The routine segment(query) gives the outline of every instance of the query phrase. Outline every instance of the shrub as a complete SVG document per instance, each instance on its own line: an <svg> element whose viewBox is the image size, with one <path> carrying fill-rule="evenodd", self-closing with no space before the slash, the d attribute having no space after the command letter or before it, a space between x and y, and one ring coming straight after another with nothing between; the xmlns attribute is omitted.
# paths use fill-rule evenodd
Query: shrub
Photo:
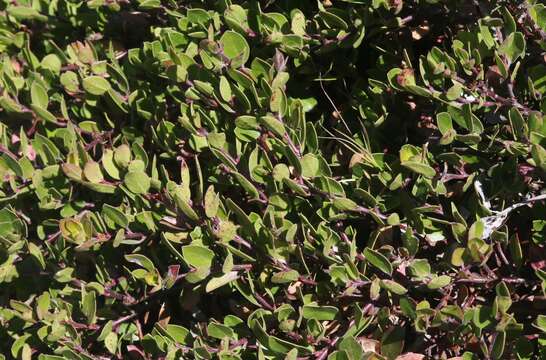
<svg viewBox="0 0 546 360"><path fill-rule="evenodd" d="M538 1L391 0L299 1L21 0L0 2L0 88L0 349L3 358L74 359L132 358L307 359L537 358L546 356L546 222L543 190L546 167L545 79L546 7Z"/></svg>

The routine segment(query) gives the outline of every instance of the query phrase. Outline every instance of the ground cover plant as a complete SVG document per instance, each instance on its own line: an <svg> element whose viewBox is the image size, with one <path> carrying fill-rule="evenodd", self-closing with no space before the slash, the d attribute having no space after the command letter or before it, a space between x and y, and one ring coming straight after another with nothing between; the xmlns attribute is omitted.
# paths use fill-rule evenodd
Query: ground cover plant
<svg viewBox="0 0 546 360"><path fill-rule="evenodd" d="M537 359L546 356L546 211L543 192L546 173L546 6L539 1L401 0L280 0L258 1L90 0L0 0L0 357L8 359L443 359Z"/></svg>

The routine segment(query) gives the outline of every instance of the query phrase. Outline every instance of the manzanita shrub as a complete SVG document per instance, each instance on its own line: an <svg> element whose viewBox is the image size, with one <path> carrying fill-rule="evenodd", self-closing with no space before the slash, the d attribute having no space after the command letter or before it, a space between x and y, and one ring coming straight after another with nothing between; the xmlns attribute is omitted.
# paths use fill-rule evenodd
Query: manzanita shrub
<svg viewBox="0 0 546 360"><path fill-rule="evenodd" d="M546 172L546 6L535 0L342 0L198 1L150 0L0 0L0 358L35 359L425 359L537 359L546 357L546 209L542 194Z"/></svg>

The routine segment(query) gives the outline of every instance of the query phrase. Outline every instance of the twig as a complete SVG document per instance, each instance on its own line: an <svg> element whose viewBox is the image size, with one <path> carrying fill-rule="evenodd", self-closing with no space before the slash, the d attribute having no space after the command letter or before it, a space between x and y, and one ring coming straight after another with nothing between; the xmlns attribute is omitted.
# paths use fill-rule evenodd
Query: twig
<svg viewBox="0 0 546 360"><path fill-rule="evenodd" d="M511 284L517 284L532 283L533 281L528 279L520 278L501 278L497 277L493 278L479 277L472 277L474 278L462 279L457 279L455 282L459 284L489 284L502 281Z"/></svg>
<svg viewBox="0 0 546 360"><path fill-rule="evenodd" d="M254 295L258 302L268 310L273 311L275 311L275 307L267 302L264 298L257 293Z"/></svg>
<svg viewBox="0 0 546 360"><path fill-rule="evenodd" d="M6 147L1 144L0 145L0 153L4 153L11 157L12 159L17 161L18 159L18 157Z"/></svg>
<svg viewBox="0 0 546 360"><path fill-rule="evenodd" d="M116 320L112 323L112 328L115 329L121 324L129 320L131 320L138 316L138 313L133 311L131 314L121 317Z"/></svg>

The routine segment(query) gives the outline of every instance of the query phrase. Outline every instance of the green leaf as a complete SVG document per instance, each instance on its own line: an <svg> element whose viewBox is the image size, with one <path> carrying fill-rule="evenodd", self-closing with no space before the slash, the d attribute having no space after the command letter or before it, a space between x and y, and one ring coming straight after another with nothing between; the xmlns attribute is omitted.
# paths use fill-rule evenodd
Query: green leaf
<svg viewBox="0 0 546 360"><path fill-rule="evenodd" d="M448 100L454 100L458 99L461 95L462 93L463 87L460 83L456 82L454 82L453 86L450 87L446 93L446 96Z"/></svg>
<svg viewBox="0 0 546 360"><path fill-rule="evenodd" d="M496 288L496 296L495 301L497 305L498 309L500 313L505 314L508 310L510 307L512 303L511 296L510 292L507 286L504 282L501 282L496 285L495 290Z"/></svg>
<svg viewBox="0 0 546 360"><path fill-rule="evenodd" d="M18 20L35 20L45 22L49 19L47 17L41 14L35 9L31 7L21 6L8 6L7 11L8 15L12 16Z"/></svg>
<svg viewBox="0 0 546 360"><path fill-rule="evenodd" d="M222 324L212 322L208 324L207 329L207 334L213 338L222 339L226 338L231 339L235 339L235 334L233 330L229 327Z"/></svg>
<svg viewBox="0 0 546 360"><path fill-rule="evenodd" d="M103 204L102 210L102 214L103 216L114 224L118 225L120 227L125 228L129 225L129 221L127 217L124 213L117 208L112 206L108 204Z"/></svg>
<svg viewBox="0 0 546 360"><path fill-rule="evenodd" d="M153 263L150 259L145 256L141 254L128 254L130 255L125 255L125 259L129 262L136 264L144 268L150 272L154 272L156 269Z"/></svg>
<svg viewBox="0 0 546 360"><path fill-rule="evenodd" d="M382 254L374 250L369 248L364 248L363 254L367 262L368 262L372 265L388 275L392 275L393 269L391 264L387 258Z"/></svg>
<svg viewBox="0 0 546 360"><path fill-rule="evenodd" d="M151 185L151 181L148 175L141 171L130 171L125 175L124 179L124 183L130 191L136 194L144 194L148 193Z"/></svg>
<svg viewBox="0 0 546 360"><path fill-rule="evenodd" d="M502 359L502 356L504 352L506 339L506 333L504 332L498 332L495 336L495 338L492 347L491 353L491 357L496 360L497 359Z"/></svg>
<svg viewBox="0 0 546 360"><path fill-rule="evenodd" d="M341 17L330 11L322 11L318 14L327 25L329 27L342 29L340 30L348 30L348 25L346 21L341 18Z"/></svg>
<svg viewBox="0 0 546 360"><path fill-rule="evenodd" d="M511 34L511 33L515 32L517 27L514 19L512 15L506 7L502 7L501 9L503 17L505 24L504 23L505 30L507 34Z"/></svg>
<svg viewBox="0 0 546 360"><path fill-rule="evenodd" d="M354 211L358 209L358 205L352 200L347 198L337 197L333 199L333 205L337 210L342 211Z"/></svg>
<svg viewBox="0 0 546 360"><path fill-rule="evenodd" d="M116 165L123 169L127 168L130 162L132 157L131 154L131 150L129 146L125 144L123 144L119 146L114 150L113 159Z"/></svg>
<svg viewBox="0 0 546 360"><path fill-rule="evenodd" d="M428 165L421 163L413 161L407 161L402 163L402 166L416 173L424 176L427 178L432 178L436 176L436 172L433 168Z"/></svg>
<svg viewBox="0 0 546 360"><path fill-rule="evenodd" d="M487 306L478 306L474 311L472 321L476 327L480 328L478 329L483 329L490 325L493 321L491 308Z"/></svg>
<svg viewBox="0 0 546 360"><path fill-rule="evenodd" d="M0 237L11 237L13 236L18 237L23 234L24 229L23 224L14 212L5 207L0 210Z"/></svg>
<svg viewBox="0 0 546 360"><path fill-rule="evenodd" d="M102 172L100 166L97 162L91 160L86 163L83 170L83 174L85 177L85 179L92 183L99 183L103 181L104 180Z"/></svg>
<svg viewBox="0 0 546 360"><path fill-rule="evenodd" d="M313 177L317 175L319 170L320 164L319 160L314 154L308 153L303 156L300 160L302 169L302 176L307 177Z"/></svg>
<svg viewBox="0 0 546 360"><path fill-rule="evenodd" d="M63 72L60 76L60 82L64 87L67 92L71 92L74 93L78 91L79 87L79 81L78 77L76 73L71 71L66 71L68 72Z"/></svg>
<svg viewBox="0 0 546 360"><path fill-rule="evenodd" d="M442 135L446 134L448 131L453 129L452 119L449 113L445 112L440 112L442 113L438 113L436 117L437 121L438 127Z"/></svg>
<svg viewBox="0 0 546 360"><path fill-rule="evenodd" d="M103 152L101 162L103 167L108 175L112 178L116 180L120 180L121 179L121 175L120 171L116 165L114 163L114 153L111 149L107 149Z"/></svg>
<svg viewBox="0 0 546 360"><path fill-rule="evenodd" d="M270 99L270 110L275 113L278 113L281 118L286 114L288 107L288 102L287 97L284 91L280 88L276 88L273 92ZM281 135L279 132L280 129L274 129L270 128L273 132L280 136L284 135L284 127L283 132ZM269 127L269 124L265 125ZM268 118L273 118L271 117L265 117Z"/></svg>
<svg viewBox="0 0 546 360"><path fill-rule="evenodd" d="M57 281L61 283L66 283L72 281L73 277L74 269L70 267L69 267L62 269L55 273L54 278Z"/></svg>
<svg viewBox="0 0 546 360"><path fill-rule="evenodd" d="M297 270L288 270L279 272L273 274L271 278L271 282L277 284L290 283L295 281L298 280L300 275Z"/></svg>
<svg viewBox="0 0 546 360"><path fill-rule="evenodd" d="M308 319L312 319L320 321L330 320L334 320L336 316L339 311L336 307L330 306L321 306L308 304L303 306L302 310L302 314L303 318Z"/></svg>
<svg viewBox="0 0 546 360"><path fill-rule="evenodd" d="M410 273L412 276L420 280L429 277L431 272L431 267L427 259L415 259L411 264L409 267Z"/></svg>
<svg viewBox="0 0 546 360"><path fill-rule="evenodd" d="M111 184L101 183L100 183L83 182L83 185L88 188L94 191L101 193L108 194L112 194L116 192L117 187Z"/></svg>
<svg viewBox="0 0 546 360"><path fill-rule="evenodd" d="M38 262L43 270L45 270L46 266L45 260L43 255L39 248L35 243L29 242L28 245L29 252Z"/></svg>
<svg viewBox="0 0 546 360"><path fill-rule="evenodd" d="M331 353L330 354L327 359L328 360L349 360L351 359L348 354L348 352L343 350L338 350L340 351L335 351Z"/></svg>
<svg viewBox="0 0 546 360"><path fill-rule="evenodd" d="M239 183L242 187L248 194L250 196L255 199L259 198L259 193L257 189L246 177L241 174L237 172L236 172L231 173L233 174Z"/></svg>
<svg viewBox="0 0 546 360"><path fill-rule="evenodd" d="M535 162L536 166L540 168L544 171L546 171L546 149L544 149L541 145L535 144L533 146L532 144L531 152L534 163Z"/></svg>
<svg viewBox="0 0 546 360"><path fill-rule="evenodd" d="M451 277L447 275L440 275L442 276L437 276L432 278L432 280L426 286L430 289L439 289L444 287L450 284L451 282Z"/></svg>
<svg viewBox="0 0 546 360"><path fill-rule="evenodd" d="M546 6L543 4L538 3L531 7L529 13L534 22L544 31L546 31Z"/></svg>
<svg viewBox="0 0 546 360"><path fill-rule="evenodd" d="M191 335L189 330L182 326L174 324L167 324L164 328L165 333L171 338L175 341L180 344L188 344L191 338Z"/></svg>
<svg viewBox="0 0 546 360"><path fill-rule="evenodd" d="M60 356L52 355L40 354L38 357L39 360L61 360L65 359L64 357Z"/></svg>
<svg viewBox="0 0 546 360"><path fill-rule="evenodd" d="M174 196L174 199L177 206L188 218L192 220L197 221L199 220L199 216L184 198L180 192L176 192Z"/></svg>
<svg viewBox="0 0 546 360"><path fill-rule="evenodd" d="M306 31L306 21L304 13L300 10L298 9L294 9L291 13L291 28L292 32L296 34L301 36L305 35Z"/></svg>
<svg viewBox="0 0 546 360"><path fill-rule="evenodd" d="M259 118L261 119L260 120L265 127L276 135L282 138L286 132L283 122L272 116L263 116Z"/></svg>
<svg viewBox="0 0 546 360"><path fill-rule="evenodd" d="M362 346L355 338L351 336L346 336L348 337L343 338L339 344L338 347L340 350L344 350L348 354L348 358L352 360L357 360L362 358L363 354L363 350Z"/></svg>
<svg viewBox="0 0 546 360"><path fill-rule="evenodd" d="M90 94L98 96L102 95L108 91L111 87L110 83L104 78L99 76L90 76L83 79L82 84L84 89Z"/></svg>
<svg viewBox="0 0 546 360"><path fill-rule="evenodd" d="M220 200L219 195L214 190L214 186L210 185L206 192L204 201L205 213L208 218L212 218L216 216L220 204Z"/></svg>
<svg viewBox="0 0 546 360"><path fill-rule="evenodd" d="M38 117L46 121L46 122L50 122L54 123L57 120L55 116L50 112L45 109L33 104L31 104L31 109L35 112Z"/></svg>
<svg viewBox="0 0 546 360"><path fill-rule="evenodd" d="M213 232L216 237L223 243L227 243L233 239L234 239L237 234L237 228L239 227L230 221L220 220L218 224L214 227Z"/></svg>
<svg viewBox="0 0 546 360"><path fill-rule="evenodd" d="M27 339L31 336L33 335L31 334L26 334L17 338L13 343L11 347L11 353L14 359L19 357L19 353L26 344Z"/></svg>
<svg viewBox="0 0 546 360"><path fill-rule="evenodd" d="M223 100L227 102L231 101L233 95L232 94L231 86L230 86L229 82L225 76L221 76L220 78L219 85L219 89L220 95Z"/></svg>
<svg viewBox="0 0 546 360"><path fill-rule="evenodd" d="M215 255L213 251L203 246L197 245L188 245L183 247L182 248L182 254L186 262L190 265L197 268L210 268Z"/></svg>
<svg viewBox="0 0 546 360"><path fill-rule="evenodd" d="M138 8L144 10L155 9L161 7L161 0L139 0L139 3Z"/></svg>
<svg viewBox="0 0 546 360"><path fill-rule="evenodd" d="M385 289L397 295L403 295L407 293L407 289L401 285L394 281L385 279L380 281L380 286Z"/></svg>
<svg viewBox="0 0 546 360"><path fill-rule="evenodd" d="M239 277L237 272L235 271L231 271L219 277L214 277L209 280L204 290L208 293L213 291L221 287L226 285L235 280Z"/></svg>
<svg viewBox="0 0 546 360"><path fill-rule="evenodd" d="M49 54L44 57L41 62L41 67L50 71L56 74L60 73L60 72L62 65L61 60L54 54Z"/></svg>
<svg viewBox="0 0 546 360"><path fill-rule="evenodd" d="M106 348L111 354L115 354L117 350L118 342L118 337L116 333L115 332L111 332L105 337L104 342Z"/></svg>
<svg viewBox="0 0 546 360"><path fill-rule="evenodd" d="M514 107L509 110L509 118L512 129L512 131L515 140L520 141L524 140L527 136L527 128L526 123L523 118L521 114L517 108Z"/></svg>
<svg viewBox="0 0 546 360"><path fill-rule="evenodd" d="M250 48L246 40L243 36L238 33L234 31L228 30L221 37L219 41L222 47L224 55L230 60L230 65L235 68L238 68L245 64L248 60L250 55Z"/></svg>
<svg viewBox="0 0 546 360"><path fill-rule="evenodd" d="M295 348L303 355L310 353L310 348L306 347L293 343L287 341L271 335L268 335L265 331L260 325L258 321L254 321L252 326L252 330L259 342L275 353L281 354L285 354L291 350Z"/></svg>
<svg viewBox="0 0 546 360"><path fill-rule="evenodd" d="M513 32L506 38L502 44L499 49L500 53L507 57L510 62L513 62L519 58L524 57L526 48L526 43L524 35L520 32Z"/></svg>
<svg viewBox="0 0 546 360"><path fill-rule="evenodd" d="M393 360L403 352L405 340L405 329L398 326L396 326L391 328L384 332L381 341L381 354L385 356L388 360Z"/></svg>
<svg viewBox="0 0 546 360"><path fill-rule="evenodd" d="M87 318L87 322L88 324L92 324L96 323L97 318L96 317L97 305L96 301L95 292L94 291L90 291L85 293L85 295L83 295L82 304L82 311L86 317Z"/></svg>
<svg viewBox="0 0 546 360"><path fill-rule="evenodd" d="M44 109L47 109L49 102L49 98L47 92L47 91L41 84L36 81L35 80L32 84L31 89L31 98L32 104Z"/></svg>

